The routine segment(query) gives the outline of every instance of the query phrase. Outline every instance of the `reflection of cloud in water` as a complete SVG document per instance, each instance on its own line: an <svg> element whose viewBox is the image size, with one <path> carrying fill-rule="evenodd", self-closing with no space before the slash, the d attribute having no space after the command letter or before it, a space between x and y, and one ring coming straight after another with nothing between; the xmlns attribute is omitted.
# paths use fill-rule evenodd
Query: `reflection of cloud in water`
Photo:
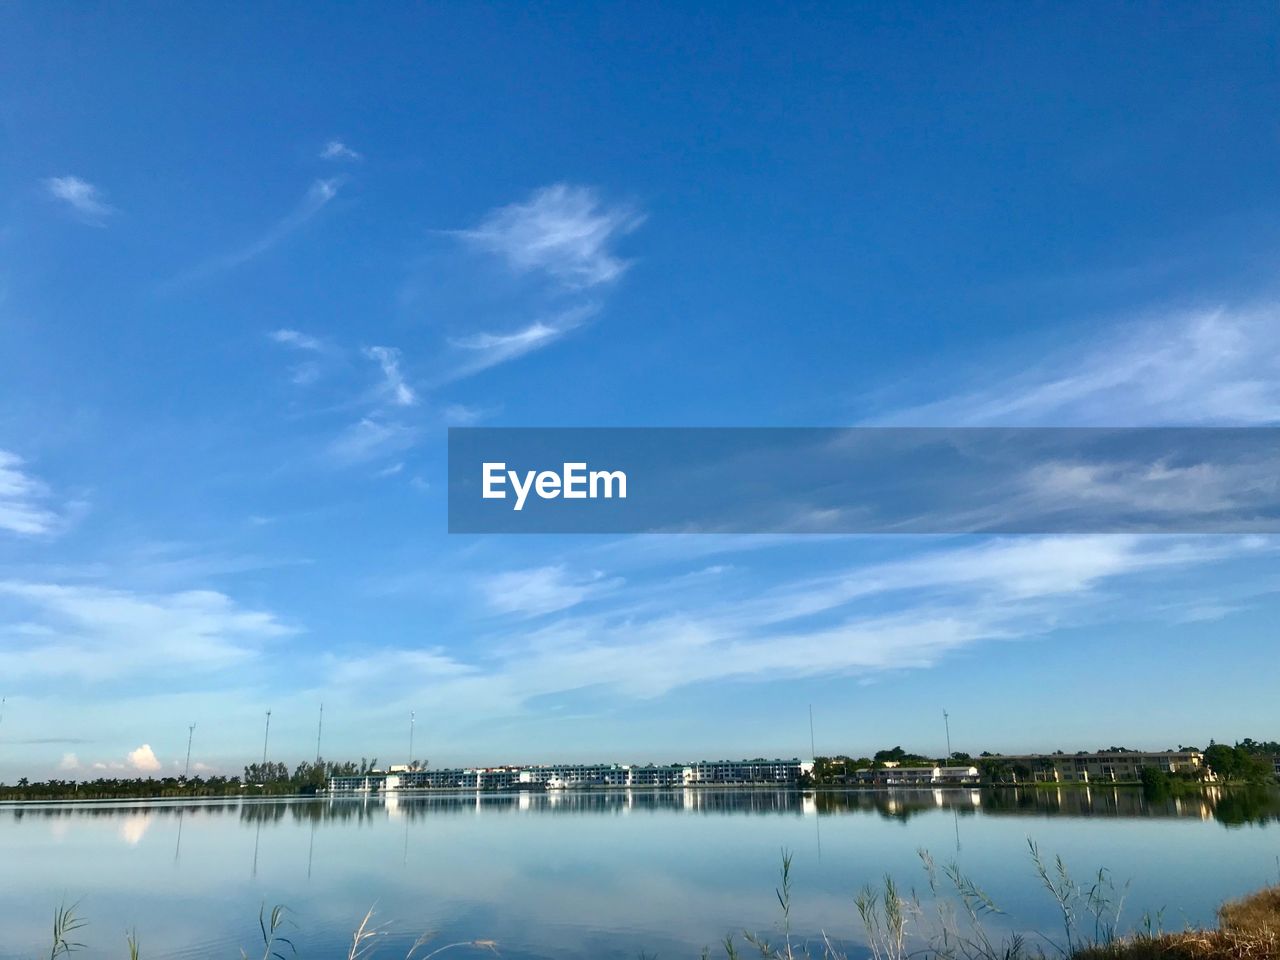
<svg viewBox="0 0 1280 960"><path fill-rule="evenodd" d="M154 814L148 813L140 813L127 816L120 825L118 831L119 835L126 843L135 846L139 843L149 828L154 819Z"/></svg>
<svg viewBox="0 0 1280 960"><path fill-rule="evenodd" d="M69 834L71 825L69 821L63 820L56 820L51 823L50 830L51 837L58 842L63 841Z"/></svg>
<svg viewBox="0 0 1280 960"><path fill-rule="evenodd" d="M23 872L0 878L0 927L23 957L46 939L46 909L67 886L89 906L91 949L113 942L101 921L131 923L166 955L234 955L257 938L256 920L262 904L285 903L296 913L299 956L346 956L353 930L375 902L375 922L390 923L381 952L401 957L424 929L438 932L437 944L477 937L497 939L505 960L651 955L692 957L727 931L748 928L776 938L778 873L784 848L795 855L792 924L801 939L824 931L856 957L867 953L851 898L864 884L881 885L885 875L921 892L925 916L935 916L916 849L929 849L940 865L955 860L1009 915L989 929L1051 930L1061 921L1052 898L1027 883L1029 834L1049 857L1061 852L1080 875L1106 865L1120 883L1133 880L1124 923L1167 904L1198 922L1212 922L1217 903L1241 889L1243 877L1263 883L1275 876L1275 847L1258 827L1280 823L1280 792L1213 789L1165 797L1107 785L1073 788L1041 785L993 790L909 788L840 791L654 790L331 797L303 800L55 805L0 809L0 863L22 858ZM76 824L59 844L53 823ZM257 880L250 875L259 838ZM156 837L141 842L154 821Z"/></svg>

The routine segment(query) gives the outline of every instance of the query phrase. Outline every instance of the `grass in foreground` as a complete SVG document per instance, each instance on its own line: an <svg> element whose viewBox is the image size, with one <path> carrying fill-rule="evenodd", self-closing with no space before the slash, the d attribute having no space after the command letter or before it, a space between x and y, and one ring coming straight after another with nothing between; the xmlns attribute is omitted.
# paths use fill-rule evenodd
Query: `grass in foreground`
<svg viewBox="0 0 1280 960"><path fill-rule="evenodd" d="M880 887L865 887L852 899L866 942L856 946L856 956L877 960L1280 960L1280 884L1220 906L1218 928L1163 932L1160 916L1143 916L1138 932L1121 935L1119 928L1128 884L1117 888L1104 868L1083 883L1074 880L1060 856L1047 863L1034 843L1029 844L1035 876L1058 905L1062 925L1059 934L1039 933L1033 941L1016 932L994 933L992 919L1003 914L997 904L953 863L939 866L925 850L919 852L927 880L931 907L927 910L914 889L905 894L888 874ZM745 960L746 955L767 960L849 960L849 954L823 931L817 938L798 938L792 929L792 857L784 851L779 884L775 892L780 911L774 941L762 933L729 934L719 943L726 960ZM293 960L298 950L283 932L289 921L283 905L268 910L260 910L261 960ZM85 946L74 938L87 922L78 915L78 903L55 910L49 960L60 960ZM429 960L449 951L469 949L498 955L496 941L470 940L433 946L433 934L420 935L405 955L405 960ZM353 933L346 960L370 960L389 928L376 922L371 908ZM129 960L139 960L141 951L136 933L130 932L126 941ZM712 949L704 947L701 960L710 960ZM250 960L250 954L241 948L241 960Z"/></svg>
<svg viewBox="0 0 1280 960"><path fill-rule="evenodd" d="M1280 885L1225 904L1218 910L1219 926L1217 930L1194 930L1175 933L1137 935L1106 946L1086 949L1077 954L1078 960L1220 960L1274 960L1280 956Z"/></svg>
<svg viewBox="0 0 1280 960"><path fill-rule="evenodd" d="M290 923L285 906L277 905L268 912L264 905L259 914L259 926L262 944L260 960L294 960L298 951L292 941L281 932ZM87 920L78 916L78 902L67 906L61 906L55 911L49 960L58 960L85 948L84 944L69 938L87 925ZM490 940L472 940L449 943L430 949L435 934L428 932L418 937L404 956L404 960L429 960L449 951L467 948L497 953L497 942ZM387 924L374 924L374 909L370 908L354 933L347 954L347 960L369 960L379 945L379 938L388 933ZM140 942L135 930L125 934L128 960L141 960ZM250 960L251 954L241 947L240 960Z"/></svg>
<svg viewBox="0 0 1280 960"><path fill-rule="evenodd" d="M1221 906L1218 929L1191 929L1174 933L1162 930L1161 916L1144 915L1136 933L1121 934L1120 925L1128 884L1117 887L1104 868L1082 883L1073 878L1060 856L1047 863L1033 841L1028 843L1035 875L1058 906L1062 926L1057 934L1036 933L1033 940L1018 932L993 933L994 919L1004 911L954 863L939 866L925 850L918 851L928 880L930 906L928 910L914 890L904 894L891 876L886 875L880 887L865 886L853 900L866 940L854 954L876 960L1280 960L1280 884ZM760 934L744 933L742 948L732 934L721 942L726 960L743 960L744 953L767 960L849 960L849 954L822 932L818 938L798 942L793 938L791 923L791 857L784 852L780 885L776 891L781 910L777 944ZM710 959L711 950L703 949L703 960Z"/></svg>

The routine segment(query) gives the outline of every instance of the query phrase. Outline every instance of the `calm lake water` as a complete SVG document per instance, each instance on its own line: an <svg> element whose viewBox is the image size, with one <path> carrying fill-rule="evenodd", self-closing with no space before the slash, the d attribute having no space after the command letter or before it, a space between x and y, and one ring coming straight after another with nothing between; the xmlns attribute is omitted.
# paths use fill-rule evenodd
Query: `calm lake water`
<svg viewBox="0 0 1280 960"><path fill-rule="evenodd" d="M1129 927L1163 907L1165 928L1210 921L1219 901L1276 881L1280 870L1280 797L1272 791L1151 799L1132 789L989 792L963 789L830 793L771 791L601 791L544 795L441 795L405 800L328 799L312 801L0 806L0 957L47 956L50 918L58 903L80 900L86 957L124 957L126 929L137 928L144 958L223 956L260 955L259 906L288 905L291 937L302 957L345 957L352 931L371 905L388 928L376 955L399 959L420 932L438 930L437 944L477 938L495 939L503 957L696 957L701 947L743 928L774 934L778 911L774 892L783 848L793 852L794 927L802 938L824 930L857 955L862 934L851 899L858 889L891 873L903 887L928 891L916 849L927 848L940 863L955 860L1007 913L997 922L1017 930L1059 931L1057 908L1038 885L1026 850L1029 837L1048 855L1060 854L1082 882L1104 866L1129 887L1123 919ZM463 949L447 956L481 956Z"/></svg>

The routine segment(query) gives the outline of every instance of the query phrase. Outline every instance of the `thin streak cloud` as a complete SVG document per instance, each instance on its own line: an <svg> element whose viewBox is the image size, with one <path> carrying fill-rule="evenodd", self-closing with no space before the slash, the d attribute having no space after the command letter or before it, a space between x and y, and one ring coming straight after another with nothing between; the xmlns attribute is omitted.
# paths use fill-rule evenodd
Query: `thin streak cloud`
<svg viewBox="0 0 1280 960"><path fill-rule="evenodd" d="M161 285L161 292L169 292L184 285L242 265L266 253L280 244L309 222L332 200L337 196L340 183L339 179L319 179L314 181L301 201L292 211L275 223L256 239L243 247L230 253L212 258L172 278Z"/></svg>
<svg viewBox="0 0 1280 960"><path fill-rule="evenodd" d="M551 345L576 328L584 324L599 309L594 305L589 304L565 311L552 317L540 319L509 333L482 332L451 338L448 343L456 350L457 364L439 382L446 383L466 377Z"/></svg>
<svg viewBox="0 0 1280 960"><path fill-rule="evenodd" d="M1245 307L1221 307L1132 322L1085 350L1060 352L1031 367L1013 372L995 365L983 375L984 387L960 390L950 396L890 414L876 421L888 425L1009 426L1263 425L1280 422L1280 304L1264 303Z"/></svg>

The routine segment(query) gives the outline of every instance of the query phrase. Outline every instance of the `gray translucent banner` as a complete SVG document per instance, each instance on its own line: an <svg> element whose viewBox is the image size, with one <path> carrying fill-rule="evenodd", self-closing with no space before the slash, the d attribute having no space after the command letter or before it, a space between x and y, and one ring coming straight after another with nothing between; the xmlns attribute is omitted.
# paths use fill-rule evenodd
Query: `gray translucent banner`
<svg viewBox="0 0 1280 960"><path fill-rule="evenodd" d="M449 431L449 531L455 533L1032 533L1188 532L1203 533L1280 533L1280 428L454 428Z"/></svg>

